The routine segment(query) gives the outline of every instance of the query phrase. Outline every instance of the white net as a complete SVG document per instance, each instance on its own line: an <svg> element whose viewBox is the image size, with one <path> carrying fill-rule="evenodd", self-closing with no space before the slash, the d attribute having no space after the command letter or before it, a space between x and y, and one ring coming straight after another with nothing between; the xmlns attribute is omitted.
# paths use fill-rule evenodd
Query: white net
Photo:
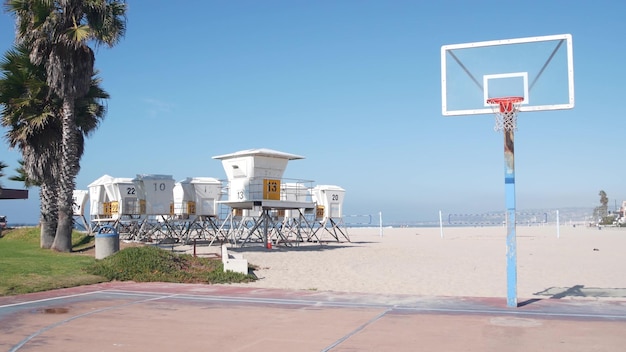
<svg viewBox="0 0 626 352"><path fill-rule="evenodd" d="M500 112L498 107L498 111L495 111L495 123L494 130L498 132L505 131L513 131L517 130L517 110L509 112Z"/></svg>
<svg viewBox="0 0 626 352"><path fill-rule="evenodd" d="M487 103L491 104L491 106L495 115L495 122L494 131L513 131L517 129L517 115L519 111L519 108L524 98L519 97L507 97L505 98L496 98L487 100Z"/></svg>

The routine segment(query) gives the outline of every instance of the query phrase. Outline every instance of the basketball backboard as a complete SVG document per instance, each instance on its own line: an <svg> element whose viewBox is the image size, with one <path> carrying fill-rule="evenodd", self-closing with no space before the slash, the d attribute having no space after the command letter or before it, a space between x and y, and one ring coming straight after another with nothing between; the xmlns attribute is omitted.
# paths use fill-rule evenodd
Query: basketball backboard
<svg viewBox="0 0 626 352"><path fill-rule="evenodd" d="M572 36L568 34L446 45L441 47L442 112L443 116L489 114L493 112L491 105L487 103L487 99L502 97L523 97L519 111L536 111L570 109L574 107L574 89Z"/></svg>

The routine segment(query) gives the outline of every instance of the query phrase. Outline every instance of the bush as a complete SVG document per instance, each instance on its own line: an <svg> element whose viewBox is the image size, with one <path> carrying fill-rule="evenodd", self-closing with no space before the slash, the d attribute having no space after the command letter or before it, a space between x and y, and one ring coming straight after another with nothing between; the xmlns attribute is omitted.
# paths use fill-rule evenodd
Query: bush
<svg viewBox="0 0 626 352"><path fill-rule="evenodd" d="M181 255L152 246L144 246L140 247L130 247L122 250L111 256L97 262L85 270L91 274L103 276L110 280L145 282L151 282L155 281L166 282L193 283L218 283L249 282L255 279L253 275L228 272L223 272L223 265L221 260L195 257L187 254Z"/></svg>
<svg viewBox="0 0 626 352"><path fill-rule="evenodd" d="M612 225L616 219L615 215L610 215L602 217L600 224L601 225Z"/></svg>

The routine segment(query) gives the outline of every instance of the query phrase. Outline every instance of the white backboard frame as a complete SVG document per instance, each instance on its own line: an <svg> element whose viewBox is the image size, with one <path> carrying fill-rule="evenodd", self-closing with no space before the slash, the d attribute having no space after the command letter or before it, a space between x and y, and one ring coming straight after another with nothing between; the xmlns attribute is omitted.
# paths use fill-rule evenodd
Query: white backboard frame
<svg viewBox="0 0 626 352"><path fill-rule="evenodd" d="M492 114L493 111L490 105L486 103L488 92L488 80L492 78L503 77L514 77L518 76L524 78L524 100L520 107L520 111L528 112L533 111L540 111L572 109L575 105L574 88L573 47L571 34L554 35L520 38L479 42L447 45L441 46L442 114L446 116ZM451 50L517 44L529 43L547 41L557 41L564 40L566 45L567 65L567 79L568 99L568 103L556 104L532 105L529 99L528 76L528 72L505 72L498 74L486 75L475 79L483 79L483 108L452 110L448 110L447 91L447 66L448 54ZM546 64L552 59L548 58Z"/></svg>

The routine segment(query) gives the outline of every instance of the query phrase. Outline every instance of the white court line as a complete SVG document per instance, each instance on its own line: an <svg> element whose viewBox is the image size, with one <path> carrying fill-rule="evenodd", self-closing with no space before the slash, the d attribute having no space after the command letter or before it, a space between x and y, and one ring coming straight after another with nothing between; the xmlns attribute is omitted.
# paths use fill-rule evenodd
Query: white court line
<svg viewBox="0 0 626 352"><path fill-rule="evenodd" d="M581 313L570 313L531 311L513 310L508 308L498 309L489 309L479 308L475 309L461 308L442 308L421 306L406 306L394 304L367 303L351 302L337 302L295 299L279 299L265 298L243 297L209 296L186 294L180 294L175 297L179 299L219 302L288 305L305 305L325 307L364 308L380 309L392 307L393 310L404 311L442 313L474 314L487 315L504 315L523 316L546 317L579 318L613 319L618 320L626 320L626 313L621 315L615 314ZM144 292L116 290L108 290L103 292L121 295L157 295L157 293L151 292Z"/></svg>
<svg viewBox="0 0 626 352"><path fill-rule="evenodd" d="M219 302L288 305L304 305L330 307L371 308L375 309L388 308L391 304L325 301L294 299L286 299L243 297L213 296L196 295L188 294L177 294L165 296L161 293L146 291L130 291L111 289L49 298L4 305L0 306L0 309L4 308L38 303L56 300L66 299L88 295L99 294L107 294L131 296L151 296L160 299L174 297L191 300ZM514 310L506 309L478 309L456 308L446 308L410 306L397 305L393 305L395 310L405 311L441 313L451 313L512 315L541 317L586 318L609 319L626 320L626 314L622 315L614 314L580 313L568 313Z"/></svg>
<svg viewBox="0 0 626 352"><path fill-rule="evenodd" d="M501 309L503 310L493 309L476 309L438 308L410 307L396 307L397 310L405 310L423 312L446 313L462 313L488 315L504 315L546 317L580 318L612 319L617 320L626 320L626 314L622 315L587 313L564 313L552 312L530 311L509 310Z"/></svg>
<svg viewBox="0 0 626 352"><path fill-rule="evenodd" d="M17 306L30 304L44 302L61 299L77 297L86 295L90 295L95 293L104 292L102 291L91 291L93 292L89 292L71 295L61 296L43 299L22 302L4 305L0 305L0 309L4 308Z"/></svg>
<svg viewBox="0 0 626 352"><path fill-rule="evenodd" d="M28 336L10 349L9 352L13 352L17 351L32 339L36 337L42 333L64 324L73 320L98 313L110 310L141 303L162 299L170 298L175 296L177 294L165 296L152 298L134 302L127 303L119 305L107 307L89 312L77 315L58 322L54 324L45 327ZM103 292L101 291L95 291L98 292ZM73 297L71 296L65 296L68 297Z"/></svg>
<svg viewBox="0 0 626 352"><path fill-rule="evenodd" d="M389 312L393 310L392 306L385 311L381 313L367 322L358 327L349 333L345 335L336 341L332 344L322 350L322 352L326 352L329 351L340 344L356 334L361 331L366 327L379 320L380 319Z"/></svg>
<svg viewBox="0 0 626 352"><path fill-rule="evenodd" d="M223 302L244 303L264 303L284 305L309 305L339 307L352 307L385 308L391 305L347 302L330 302L310 300L285 299L232 297L222 296L208 296L184 294L177 294L166 297L176 297L182 299L187 299ZM535 316L562 317L612 319L625 320L626 315L605 314L544 312L530 311L487 309L436 308L399 306L395 304L395 309L400 310L407 310L420 312L461 313L484 314L520 315ZM76 297L101 293L132 296L146 296L163 297L162 293L146 291L129 291L112 289L110 290L101 290L84 293L23 302L5 305L0 306L2 308Z"/></svg>
<svg viewBox="0 0 626 352"><path fill-rule="evenodd" d="M376 304L345 302L332 302L312 300L292 299L261 298L247 297L210 296L187 294L180 294L175 297L178 299L182 299L202 301L238 303L251 303L258 304L263 303L267 304L288 305L308 305L315 306L338 307L354 307L359 308L363 307L381 309L391 306L390 304ZM120 295L138 296L147 295L154 295L157 293L141 291L106 290L102 292Z"/></svg>
<svg viewBox="0 0 626 352"><path fill-rule="evenodd" d="M100 309L71 317L43 328L32 334L13 347L9 352L17 351L32 339L46 331L79 318L109 310L121 308L141 303L172 298L187 300L239 303L247 303L283 305L302 305L322 307L365 308L376 309L387 308L384 312L334 343L329 348L336 346L368 325L380 319L389 312L398 311L404 311L428 313L444 313L492 315L527 316L531 316L539 318L544 317L608 319L626 321L626 315L582 313L568 313L512 310L508 309L482 309L450 308L398 306L399 305L350 302L334 302L310 300L234 297L179 294L164 295L157 292L113 290L99 290L96 291L17 303L0 306L2 308L24 305L97 294L128 296L150 296L150 298Z"/></svg>

